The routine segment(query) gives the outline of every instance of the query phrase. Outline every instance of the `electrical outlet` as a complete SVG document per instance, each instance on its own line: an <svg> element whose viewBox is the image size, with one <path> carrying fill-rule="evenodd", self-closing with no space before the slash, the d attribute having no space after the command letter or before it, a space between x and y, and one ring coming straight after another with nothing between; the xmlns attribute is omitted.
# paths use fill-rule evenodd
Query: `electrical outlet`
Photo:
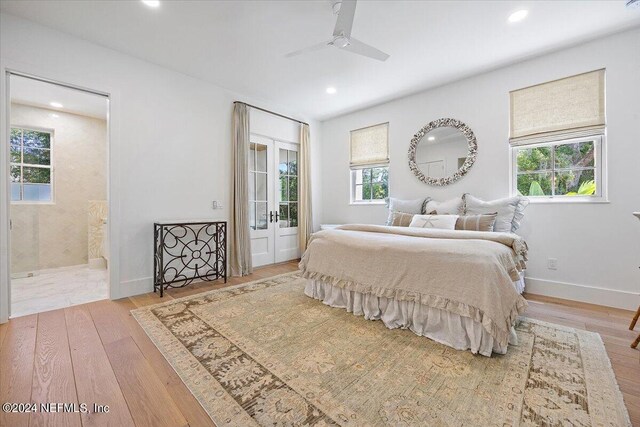
<svg viewBox="0 0 640 427"><path fill-rule="evenodd" d="M212 203L212 209L222 209L222 205L220 201L214 200Z"/></svg>
<svg viewBox="0 0 640 427"><path fill-rule="evenodd" d="M548 262L547 265L548 269L553 270L557 270L558 266L558 260L555 258L548 258Z"/></svg>

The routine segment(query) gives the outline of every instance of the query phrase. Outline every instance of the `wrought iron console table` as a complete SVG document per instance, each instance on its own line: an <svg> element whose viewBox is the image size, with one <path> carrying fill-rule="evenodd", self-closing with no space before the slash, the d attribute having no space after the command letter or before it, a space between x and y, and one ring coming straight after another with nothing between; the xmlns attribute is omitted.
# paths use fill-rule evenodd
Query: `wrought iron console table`
<svg viewBox="0 0 640 427"><path fill-rule="evenodd" d="M154 223L154 292L159 290L161 298L166 288L180 288L188 285L197 280L211 281L223 278L227 283L227 223L223 221L160 221Z"/></svg>

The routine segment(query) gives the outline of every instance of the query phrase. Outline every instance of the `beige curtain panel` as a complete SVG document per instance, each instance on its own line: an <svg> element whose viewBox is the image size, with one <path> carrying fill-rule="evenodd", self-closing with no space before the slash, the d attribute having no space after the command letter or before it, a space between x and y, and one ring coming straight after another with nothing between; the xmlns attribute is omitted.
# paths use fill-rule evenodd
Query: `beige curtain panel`
<svg viewBox="0 0 640 427"><path fill-rule="evenodd" d="M305 124L301 124L300 129L300 147L299 170L299 220L298 224L299 246L302 254L306 249L312 232L313 223L312 214L311 181L310 158L310 132L309 125Z"/></svg>
<svg viewBox="0 0 640 427"><path fill-rule="evenodd" d="M602 69L557 80L517 90L510 92L510 143L515 145L525 143L542 142L560 134L570 137L576 137L599 132L603 130L605 125L605 70Z"/></svg>
<svg viewBox="0 0 640 427"><path fill-rule="evenodd" d="M247 104L235 103L233 114L233 132L232 136L233 148L233 192L232 196L229 244L230 271L233 276L244 276L252 273L251 249L248 202L249 128L249 113Z"/></svg>
<svg viewBox="0 0 640 427"><path fill-rule="evenodd" d="M388 123L384 123L364 128L351 131L350 140L350 167L355 168L364 167L374 165L381 165L389 163L388 130Z"/></svg>

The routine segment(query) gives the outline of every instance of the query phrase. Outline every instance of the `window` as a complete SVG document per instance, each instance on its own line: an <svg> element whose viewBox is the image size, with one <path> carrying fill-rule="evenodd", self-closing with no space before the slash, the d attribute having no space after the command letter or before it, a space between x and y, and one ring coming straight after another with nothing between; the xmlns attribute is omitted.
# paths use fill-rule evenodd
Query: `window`
<svg viewBox="0 0 640 427"><path fill-rule="evenodd" d="M388 195L388 167L375 167L355 170L352 171L352 186L353 190L352 199L353 202L370 202L383 201Z"/></svg>
<svg viewBox="0 0 640 427"><path fill-rule="evenodd" d="M515 169L513 186L518 194L533 198L554 198L564 200L572 198L587 200L602 197L603 193L602 176L602 136L595 136L561 141L516 147L512 149L514 169Z"/></svg>
<svg viewBox="0 0 640 427"><path fill-rule="evenodd" d="M350 151L351 187L351 203L381 203L388 195L388 168L389 160L388 137L388 123L384 123L365 128L351 131Z"/></svg>
<svg viewBox="0 0 640 427"><path fill-rule="evenodd" d="M510 141L512 157L512 193L529 197L534 201L597 201L606 200L605 170L606 164L604 153L606 123L605 118L605 70L598 70L510 92Z"/></svg>
<svg viewBox="0 0 640 427"><path fill-rule="evenodd" d="M10 141L10 164L11 198L12 202L52 202L52 168L51 164L52 152L52 132L15 127L11 130Z"/></svg>

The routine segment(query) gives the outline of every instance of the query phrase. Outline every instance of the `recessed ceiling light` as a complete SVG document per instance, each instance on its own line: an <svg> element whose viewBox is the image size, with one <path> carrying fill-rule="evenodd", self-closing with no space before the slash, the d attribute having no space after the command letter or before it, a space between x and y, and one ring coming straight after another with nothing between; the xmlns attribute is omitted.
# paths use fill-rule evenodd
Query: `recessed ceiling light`
<svg viewBox="0 0 640 427"><path fill-rule="evenodd" d="M50 102L50 106L57 108L63 108L63 105L61 103L57 102Z"/></svg>
<svg viewBox="0 0 640 427"><path fill-rule="evenodd" d="M141 0L143 4L144 4L149 7L154 8L156 8L160 6L160 1L158 0Z"/></svg>
<svg viewBox="0 0 640 427"><path fill-rule="evenodd" d="M51 117L55 118L59 118L59 115L57 114L51 114Z"/></svg>
<svg viewBox="0 0 640 427"><path fill-rule="evenodd" d="M434 136L430 136L426 139L429 141L435 141L436 138Z"/></svg>
<svg viewBox="0 0 640 427"><path fill-rule="evenodd" d="M526 18L528 14L528 10L524 9L523 9L512 13L509 17L508 20L509 22L513 23L521 21Z"/></svg>
<svg viewBox="0 0 640 427"><path fill-rule="evenodd" d="M328 94L335 94L337 91L335 87L327 87L326 92Z"/></svg>

